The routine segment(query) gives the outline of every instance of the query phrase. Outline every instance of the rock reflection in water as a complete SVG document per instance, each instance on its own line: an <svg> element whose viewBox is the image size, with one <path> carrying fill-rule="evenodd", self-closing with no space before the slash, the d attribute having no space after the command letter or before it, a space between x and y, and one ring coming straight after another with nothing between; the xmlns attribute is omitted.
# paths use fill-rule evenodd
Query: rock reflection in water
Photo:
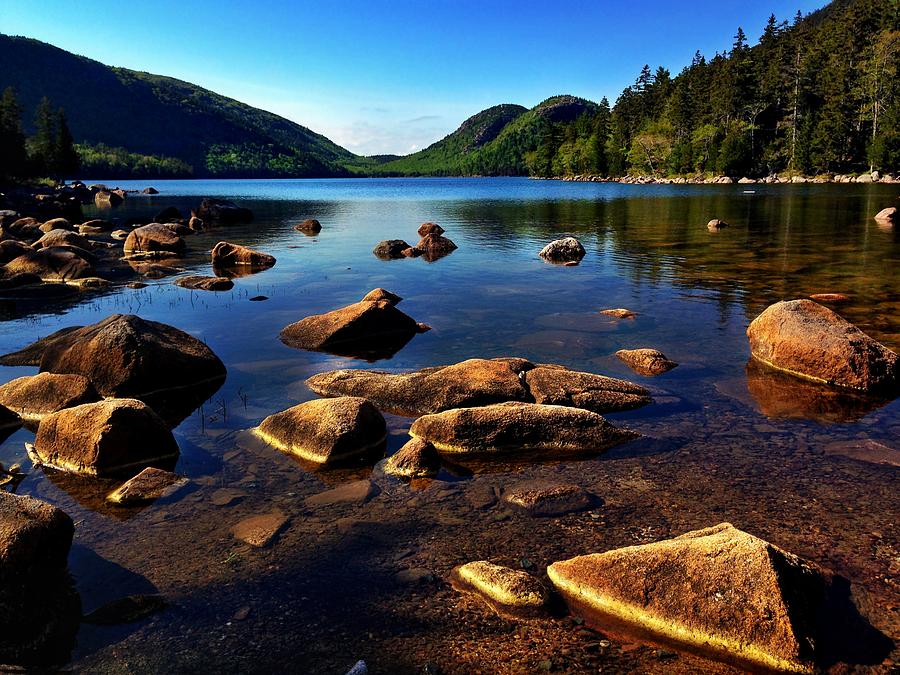
<svg viewBox="0 0 900 675"><path fill-rule="evenodd" d="M844 423L857 421L888 403L889 399L873 396L868 396L807 381L767 367L751 357L746 366L747 387L760 412L771 418L808 419L828 423Z"/></svg>

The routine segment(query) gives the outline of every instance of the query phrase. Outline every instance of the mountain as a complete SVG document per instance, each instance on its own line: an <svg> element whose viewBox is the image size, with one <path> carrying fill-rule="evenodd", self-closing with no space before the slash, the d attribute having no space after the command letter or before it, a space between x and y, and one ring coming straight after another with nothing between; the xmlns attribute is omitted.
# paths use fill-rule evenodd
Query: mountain
<svg viewBox="0 0 900 675"><path fill-rule="evenodd" d="M373 173L388 175L524 175L528 173L524 155L536 149L543 135L553 124L573 121L584 115L594 114L598 108L597 104L578 97L564 95L549 98L529 110L520 105L504 104L489 108L469 118L453 133L421 151L372 168Z"/></svg>
<svg viewBox="0 0 900 675"><path fill-rule="evenodd" d="M11 85L25 110L23 122L28 133L40 98L47 96L54 106L63 108L76 143L126 149L131 153L178 159L192 166L194 176L213 175L263 176L268 175L316 176L347 176L345 164L353 162L362 166L374 163L353 154L318 133L278 116L177 79L105 65L33 39L0 35L0 91Z"/></svg>

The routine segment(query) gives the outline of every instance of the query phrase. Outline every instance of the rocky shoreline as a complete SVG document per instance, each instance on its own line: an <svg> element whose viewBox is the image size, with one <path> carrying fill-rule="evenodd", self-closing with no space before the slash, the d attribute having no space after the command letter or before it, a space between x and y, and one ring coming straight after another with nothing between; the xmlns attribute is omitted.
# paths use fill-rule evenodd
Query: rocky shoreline
<svg viewBox="0 0 900 675"><path fill-rule="evenodd" d="M584 174L552 177L548 179L569 182L590 182L607 183L685 185L734 184L748 185L757 184L824 184L828 183L841 184L870 184L874 183L893 184L900 183L900 176L888 173L883 175L876 170L870 173L852 174L836 174L809 176L790 174L774 174L759 178L740 176L735 177L722 175L714 176L703 175L691 176L663 177L640 175L628 175L620 177L614 177Z"/></svg>
<svg viewBox="0 0 900 675"><path fill-rule="evenodd" d="M509 356L473 359L399 374L358 368L321 372L304 382L319 398L268 415L248 434L263 444L258 460L276 465L279 452L299 459L304 470L321 475L346 467L368 471L363 479L328 488L302 500L306 514L337 505L365 504L382 493L377 481L383 473L401 481L394 489L414 495L418 480L431 480L442 468L468 477L497 462L582 461L639 441L641 434L602 415L655 405L653 390L634 382ZM873 658L887 658L886 637L871 628L857 611L834 600L844 588L832 571L718 519L677 536L548 560L543 572L531 565L515 570L496 560L473 560L454 567L445 580L458 592L470 595L505 620L544 623L566 618L596 632L614 626L643 640L752 668L802 672L855 657L827 638L837 627L863 626L848 636L866 641ZM51 475L78 478L103 490L109 480L118 486L104 497L118 508L134 508L180 491L189 481L171 471L181 451L171 430L225 381L227 366L207 345L178 328L127 314L114 314L90 326L68 327L0 358L1 365L38 367L40 372L0 386L0 414L9 430L28 424L36 433L29 451L35 466ZM771 304L746 329L750 352L759 365L785 375L789 383L892 399L900 392L900 357L821 303L800 299ZM280 331L287 347L373 361L392 356L429 327L397 309L402 297L378 287L350 305L300 318ZM45 548L53 550L54 583L65 589L65 561L72 538L73 522L61 511L32 498L0 494L0 577L28 590L29 570L39 569ZM121 251L131 261L179 260L188 245L183 238L203 229L251 220L251 212L228 201L204 199L189 217L167 208L148 224L130 223ZM83 238L112 229L82 221L78 230L62 217L43 222L15 211L2 222L4 241L17 254L4 264L8 274L50 247L83 279L96 251L118 249ZM165 609L164 598L128 596L81 618L76 595L14 645L0 637L0 662L46 666L47 635L63 646L69 645L80 620L115 623ZM491 495L529 518L557 518L602 507L603 497L574 483L551 479ZM272 549L298 525L283 507L267 500L265 508L231 525L230 537L254 549ZM275 257L239 245L220 241L209 254L213 270L238 277L276 265ZM644 347L616 352L636 373L653 378L679 366L657 350ZM575 237L553 240L533 255L561 267L577 265L589 253ZM397 454L386 458L387 413L410 418L409 440ZM435 261L452 252L435 223L420 227L422 256ZM24 614L33 608L28 597L13 595L6 615ZM621 307L602 311L611 321L630 322L638 313ZM205 284L194 274L188 287L214 289L225 275ZM729 226L716 219L706 227L712 233ZM878 216L893 224L896 209ZM840 302L838 295L824 294L821 302ZM361 661L353 671L368 672Z"/></svg>

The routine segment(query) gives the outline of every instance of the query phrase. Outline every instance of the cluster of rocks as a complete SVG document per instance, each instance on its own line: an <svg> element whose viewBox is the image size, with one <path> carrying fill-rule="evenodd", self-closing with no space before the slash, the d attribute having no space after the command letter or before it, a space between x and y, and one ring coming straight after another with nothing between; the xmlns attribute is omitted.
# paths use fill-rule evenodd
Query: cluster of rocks
<svg viewBox="0 0 900 675"><path fill-rule="evenodd" d="M432 262L448 255L458 248L456 244L448 238L444 237L445 230L437 223L427 222L419 226L418 233L421 240L414 246L409 245L406 241L397 239L393 240L385 240L378 243L373 250L374 255L383 260L422 257L428 262Z"/></svg>
<svg viewBox="0 0 900 675"><path fill-rule="evenodd" d="M900 176L889 173L883 175L877 170L870 173L866 172L857 175L831 174L812 176L813 177L792 174L788 175L773 174L760 178L703 175L670 177L664 177L641 175L628 175L620 177L614 177L586 174L557 177L552 179L570 182L611 182L627 184L789 184L816 183L885 183L890 184L900 182Z"/></svg>
<svg viewBox="0 0 900 675"><path fill-rule="evenodd" d="M105 288L112 281L136 274L153 279L180 273L179 269L164 263L184 257L187 248L186 237L216 225L230 225L252 220L253 213L228 201L206 198L187 216L174 206L163 209L152 218L133 218L126 221L82 218L81 204L91 201L113 207L126 197L124 191L76 183L59 188L54 194L42 195L35 203L19 200L17 209L0 210L0 297L21 300L64 298L77 294L79 290ZM180 286L208 290L227 290L233 285L230 279L264 269L274 264L274 258L223 241L214 249L212 259L216 277L187 277L176 282ZM54 215L41 221L40 215L46 212Z"/></svg>

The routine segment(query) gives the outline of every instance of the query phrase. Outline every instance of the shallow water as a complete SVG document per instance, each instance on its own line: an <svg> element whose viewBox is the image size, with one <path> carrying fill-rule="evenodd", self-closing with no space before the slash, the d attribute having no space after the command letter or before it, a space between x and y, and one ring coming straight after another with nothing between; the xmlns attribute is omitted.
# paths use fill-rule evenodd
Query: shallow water
<svg viewBox="0 0 900 675"><path fill-rule="evenodd" d="M528 672L552 664L558 671L726 669L686 654L674 656L615 637L598 649L584 628L561 619L523 628L486 613L477 601L457 595L445 581L452 566L482 557L541 573L546 564L565 557L663 538L726 520L850 578L855 601L874 626L896 642L900 639L899 402L839 397L748 365L747 325L767 304L819 292L844 292L851 301L833 308L893 350L900 350L900 231L878 225L870 216L897 200L896 185L643 186L501 179L364 179L309 181L160 181L158 197L132 196L108 218L153 214L169 204L187 211L203 196L228 197L255 211L255 223L189 237L185 273L210 274L208 252L220 238L261 249L279 259L274 269L236 280L233 292L213 293L178 288L166 277L139 291L119 286L53 306L0 305L0 354L66 326L91 324L113 313L134 313L184 329L208 343L229 368L226 384L174 431L182 450L177 470L193 479L193 487L139 511L111 510L101 504L111 485L63 478L31 468L24 450L31 432L19 431L0 445L0 463L21 462L29 474L16 490L57 503L78 523L70 567L86 611L125 594L159 590L171 607L141 622L115 628L83 625L73 659L78 669L139 672L192 670L344 672L360 657L376 672L418 672L429 661L449 672ZM408 370L476 357L517 356L617 376L652 386L656 404L609 417L650 437L591 460L535 465L495 464L468 476L409 486L375 474L383 492L367 504L308 508L304 497L372 472L368 469L312 474L285 456L253 444L242 433L267 415L314 397L302 381L314 373L341 367L372 367L362 361L291 349L277 339L287 323L354 302L379 285L403 296L402 311L433 327L376 368ZM578 483L604 499L604 505L588 513L535 520L492 502L496 491L534 477ZM440 223L460 248L442 260L379 261L370 250L381 239L401 238L415 245L417 226L428 219ZM292 519L271 550L251 550L232 539L230 525L275 506ZM656 347L681 365L656 379L637 376L613 356L616 349ZM548 265L536 255L545 243L568 233L580 238L588 254L576 267ZM403 444L409 420L391 417L390 453ZM291 229L303 218L319 218L324 230L312 238ZM427 569L431 576L412 586L395 575L405 569ZM639 315L631 321L598 315L608 307L627 307ZM35 372L35 368L3 368L0 382ZM710 234L704 224L715 216L732 227ZM231 620L245 606L248 618Z"/></svg>

